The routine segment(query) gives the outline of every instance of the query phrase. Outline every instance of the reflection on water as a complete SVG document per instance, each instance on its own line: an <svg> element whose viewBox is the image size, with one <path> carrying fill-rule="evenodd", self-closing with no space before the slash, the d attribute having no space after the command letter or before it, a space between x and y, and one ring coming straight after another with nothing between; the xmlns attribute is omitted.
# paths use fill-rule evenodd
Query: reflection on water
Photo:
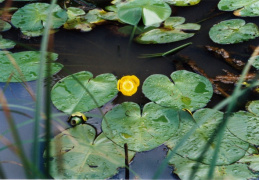
<svg viewBox="0 0 259 180"><path fill-rule="evenodd" d="M72 31L61 30L54 35L54 47L53 51L59 54L58 62L64 64L65 68L61 72L54 76L54 82L70 74L82 71L90 71L96 76L103 73L112 73L119 78L125 75L136 75L141 81L140 87L148 76L154 74L163 74L169 76L172 72L176 70L173 61L180 58L176 55L172 55L164 58L144 59L139 59L138 56L144 54L164 52L191 41L193 44L177 54L187 56L196 62L209 76L214 77L220 74L224 74L222 69L226 69L234 73L239 73L224 62L208 53L203 46L208 45L222 47L232 53L234 57L240 58L246 60L250 54L247 50L250 45L258 45L258 39L234 45L219 45L215 44L209 39L208 32L212 25L222 20L235 18L230 11L201 23L201 30L192 38L179 42L169 44L157 45L142 45L133 43L129 49L128 44L128 37L117 36L112 30L114 26L110 25L96 27L93 31L87 33L83 33ZM165 155L166 151L163 145L149 152L138 153L130 167L138 173L141 178L152 178L153 174L158 167ZM177 7L173 8L173 15L182 16L186 17L186 22L196 22L221 12L216 7L218 0L204 1L198 5L193 7ZM31 108L34 109L34 105L32 99L21 83L11 83L6 87L5 83L0 83L0 87L5 90L5 95L9 103ZM18 37L18 30L13 30L3 33L4 37L9 39L18 40L31 48L39 49L40 38L34 38L30 40L23 40ZM144 97L139 87L138 92L130 98L119 94L113 102L115 104L127 101L132 101L143 105L150 101ZM8 178L25 178L22 169L12 164L8 163L3 165L4 169ZM33 136L33 126L31 122L19 129L21 139L31 140ZM34 112L27 110L21 110L28 115L12 113L14 121L18 124L26 121L34 116ZM3 150L0 156L1 161L19 161L13 153L9 150ZM0 134L8 129L4 114L0 112L1 117ZM220 96L214 95L209 105L210 108L222 99ZM96 118L87 121L97 127L100 133L100 119ZM168 167L161 177L167 179L172 177L171 173L172 169ZM26 143L24 147L29 158L31 154L31 143ZM67 124L55 122L60 126L53 127L53 132L57 132L60 127L68 128ZM253 22L259 25L259 18L245 18L246 22ZM114 178L124 178L124 170L122 170ZM36 81L28 83L35 92L36 89ZM18 46L14 51L28 50L26 47ZM59 119L64 122L68 116L65 115ZM53 113L60 112L53 107ZM5 137L12 139L10 133ZM11 108L15 110L20 110L19 108ZM1 143L0 148L5 147Z"/></svg>

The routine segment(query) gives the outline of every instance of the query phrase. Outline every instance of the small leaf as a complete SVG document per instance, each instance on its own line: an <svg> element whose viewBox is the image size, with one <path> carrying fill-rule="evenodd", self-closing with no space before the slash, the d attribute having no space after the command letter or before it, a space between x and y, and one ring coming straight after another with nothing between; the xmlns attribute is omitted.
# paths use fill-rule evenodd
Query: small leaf
<svg viewBox="0 0 259 180"><path fill-rule="evenodd" d="M80 125L69 129L62 132L55 137L50 143L50 157L49 161L50 165L50 173L53 178L58 179L106 179L118 173L118 167L125 167L125 162L124 149L117 146L111 141L105 137L103 133L102 133L96 137L96 132L94 128L89 125ZM129 151L129 161L133 158L135 152ZM44 155L46 159L46 154L44 154Z"/></svg>
<svg viewBox="0 0 259 180"><path fill-rule="evenodd" d="M2 38L2 35L0 35L0 50L6 50L14 48L14 47L16 44L14 41L7 39Z"/></svg>
<svg viewBox="0 0 259 180"><path fill-rule="evenodd" d="M186 108L192 111L204 107L209 101L212 96L213 92L212 86L209 80L204 77L194 73L183 70L175 72L171 74L171 78L173 82L166 76L157 74L149 76L144 82L143 85L142 90L145 96L152 101L163 106L168 107L173 107L178 109L182 109Z"/></svg>
<svg viewBox="0 0 259 180"><path fill-rule="evenodd" d="M110 139L122 147L126 142L128 145L128 149L139 152L143 151L147 151L157 147L173 136L178 127L179 123L178 115L178 111L170 108L165 108L153 103L149 103L144 106L142 114L140 108L136 103L130 102L125 102L115 107L110 111L106 114L104 119L102 122L102 128L105 135Z"/></svg>
<svg viewBox="0 0 259 180"><path fill-rule="evenodd" d="M185 18L181 17L169 17L164 23L164 27L160 28L156 28L141 34L137 37L135 39L138 43L145 44L157 44L169 43L187 39L195 35L194 33L188 33L183 31L186 30L198 30L200 29L200 25L192 23L182 24L185 22Z"/></svg>
<svg viewBox="0 0 259 180"><path fill-rule="evenodd" d="M166 2L171 5L178 6L192 6L197 4L200 3L201 0L163 0Z"/></svg>
<svg viewBox="0 0 259 180"><path fill-rule="evenodd" d="M230 20L226 20L214 25L210 30L209 33L210 38L216 43L223 44L233 44L238 43L252 39L254 39L259 36L259 31L257 26L253 23L248 23L246 24L244 20L240 19L234 19Z"/></svg>
<svg viewBox="0 0 259 180"><path fill-rule="evenodd" d="M259 117L259 100L255 100L253 101L252 101L248 104L247 109L250 113L254 114L254 115Z"/></svg>
<svg viewBox="0 0 259 180"><path fill-rule="evenodd" d="M39 68L40 54L39 52L35 51L22 51L24 52L12 53L1 53L0 56L0 64L1 62L0 71L0 82L8 82L6 81L15 82L30 81L38 79ZM63 65L55 62L52 62L52 70L51 74L55 74L60 71L63 67ZM53 61L57 59L58 55L54 53L50 54L51 61ZM46 72L45 77L48 76ZM11 77L11 79L8 78Z"/></svg>
<svg viewBox="0 0 259 180"><path fill-rule="evenodd" d="M7 31L11 29L11 25L7 22L0 19L0 32L3 32Z"/></svg>
<svg viewBox="0 0 259 180"><path fill-rule="evenodd" d="M52 101L56 108L66 113L71 114L75 112L86 112L101 106L105 104L115 97L118 93L117 86L117 81L116 77L112 74L108 73L106 74L102 74L94 78L93 79L93 74L87 71L83 71L70 75L62 79L57 83L54 86L51 93L51 97ZM85 86L82 87L75 78L76 78ZM84 88L85 88L91 93L90 96ZM94 98L98 104L95 103L93 99ZM93 96L92 99L91 94Z"/></svg>
<svg viewBox="0 0 259 180"><path fill-rule="evenodd" d="M238 16L247 17L247 16L252 17L259 16L259 1L257 0L248 0L250 1L244 0L221 0L218 4L218 8L223 11L234 11L234 15Z"/></svg>

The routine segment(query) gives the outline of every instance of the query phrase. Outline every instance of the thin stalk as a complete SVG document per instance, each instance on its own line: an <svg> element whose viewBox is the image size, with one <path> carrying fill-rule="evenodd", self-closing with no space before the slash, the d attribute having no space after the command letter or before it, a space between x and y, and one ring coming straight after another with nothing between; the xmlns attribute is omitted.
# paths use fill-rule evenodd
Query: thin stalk
<svg viewBox="0 0 259 180"><path fill-rule="evenodd" d="M128 152L128 147L127 143L124 144L125 158L125 179L128 180L129 180L129 167Z"/></svg>
<svg viewBox="0 0 259 180"><path fill-rule="evenodd" d="M210 164L210 168L208 174L208 179L212 179L213 177L214 171L216 164L216 162L218 155L221 142L224 135L224 130L225 130L228 119L228 118L236 103L239 96L239 94L242 90L241 91L242 84L245 80L245 78L249 71L256 58L255 58L259 53L259 47L257 47L253 53L251 57L251 60L247 62L247 63L243 70L239 80L238 81L237 86L236 86L232 95L233 99L229 105L228 104L226 115L223 122L222 127L219 132L219 138L217 142L215 150L213 156L212 163Z"/></svg>
<svg viewBox="0 0 259 180"><path fill-rule="evenodd" d="M0 179L6 179L6 177L2 167L2 164L0 162Z"/></svg>
<svg viewBox="0 0 259 180"><path fill-rule="evenodd" d="M44 82L43 81L44 77L46 60L47 50L49 38L49 32L51 28L52 20L52 12L57 0L52 0L50 5L49 12L47 17L48 21L46 23L43 34L40 51L40 55L39 72L39 78L37 82L37 88L36 93L37 91L36 101L35 116L34 135L33 154L33 162L36 167L40 167L39 161L40 153L38 136L39 134L39 128L41 113L41 109L43 105L42 99L43 95L43 87Z"/></svg>

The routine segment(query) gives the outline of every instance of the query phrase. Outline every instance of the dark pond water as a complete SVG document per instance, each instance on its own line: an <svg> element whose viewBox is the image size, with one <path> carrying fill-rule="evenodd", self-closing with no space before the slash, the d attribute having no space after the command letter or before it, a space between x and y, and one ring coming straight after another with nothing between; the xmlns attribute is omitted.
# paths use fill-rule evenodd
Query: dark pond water
<svg viewBox="0 0 259 180"><path fill-rule="evenodd" d="M157 45L141 45L133 42L130 48L128 48L129 37L120 36L116 34L116 25L111 24L107 25L97 26L93 31L86 33L82 33L75 31L71 31L61 30L55 34L53 51L59 54L58 62L64 64L66 70L63 70L53 77L56 81L70 74L85 70L92 72L96 76L103 73L112 73L119 78L125 75L135 75L140 78L141 84L149 76L153 74L163 74L168 76L177 69L174 61L180 60L180 56L187 56L191 59L211 77L225 73L221 69L226 69L231 72L236 73L240 73L220 59L214 56L209 52L205 50L204 46L207 45L222 47L231 53L232 57L246 61L250 55L249 46L251 45L258 46L258 39L235 45L216 45L209 39L208 32L212 25L226 19L237 18L229 12L216 16L220 12L217 8L217 4L220 0L203 0L200 4L193 7L173 7L173 15L182 16L186 18L186 22L197 22L208 17L213 17L207 20L201 23L201 29L193 38L178 42L169 44ZM155 172L166 155L167 151L166 147L162 145L154 150L137 154L130 166L141 178L146 179L152 178ZM5 95L10 105L18 105L34 109L35 107L32 99L24 87L18 83L11 83L7 85L4 83L0 83L0 87L5 89ZM13 29L10 31L2 33L3 37L15 40L20 42L28 47L19 46L13 50L18 52L28 48L39 49L40 38L33 38L29 40L21 39L18 30ZM165 58L143 59L137 58L140 54L164 52L188 42L192 42L193 44L176 55L172 55ZM136 94L131 97L122 96L121 94L112 102L115 104L130 101L143 105L150 101L142 94L141 87ZM22 168L17 165L10 163L3 163L3 167L7 178L25 178ZM24 140L31 140L33 137L33 124L28 122L28 124L19 128L20 138ZM26 122L33 117L34 113L29 110L22 110L25 115L12 113L13 118L17 124L19 123ZM0 161L19 162L19 160L8 148L0 152ZM172 168L168 166L161 175L160 179L172 179L177 177L172 174ZM0 111L0 133L5 132L8 128L4 114ZM212 107L224 98L214 94L212 99L207 107ZM64 122L64 124L57 122L61 127L67 128L69 126L65 122L67 118L65 115L55 119ZM31 142L26 142L24 148L27 155L31 157ZM92 119L87 122L92 124L100 130L100 119ZM249 22L253 22L259 25L259 18L242 18ZM124 171L122 168L119 173L113 178L124 178ZM27 83L35 92L36 89L36 81ZM59 132L55 125L53 128L53 135ZM6 137L12 141L11 135L7 133ZM59 112L53 106L53 113ZM248 96L243 99L249 99L253 96ZM41 152L43 152L44 144L42 144ZM14 110L21 110L18 108L11 108ZM5 147L1 143L0 148ZM131 178L135 177L131 174Z"/></svg>

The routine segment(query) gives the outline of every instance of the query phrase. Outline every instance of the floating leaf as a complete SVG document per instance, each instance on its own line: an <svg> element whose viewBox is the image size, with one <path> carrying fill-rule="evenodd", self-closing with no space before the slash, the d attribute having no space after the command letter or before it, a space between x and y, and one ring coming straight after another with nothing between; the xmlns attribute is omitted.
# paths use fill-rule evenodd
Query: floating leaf
<svg viewBox="0 0 259 180"><path fill-rule="evenodd" d="M257 116L259 116L259 100L256 100L252 101L248 104L247 109L249 112Z"/></svg>
<svg viewBox="0 0 259 180"><path fill-rule="evenodd" d="M243 157L243 158L238 161L238 162L243 163L249 164L248 165L249 169L253 170L251 171L257 171L258 173L259 169L259 156L258 154L254 154L252 155Z"/></svg>
<svg viewBox="0 0 259 180"><path fill-rule="evenodd" d="M249 61L253 61L252 66L256 68L258 71L259 67L259 55L256 55L256 56L249 58L248 62Z"/></svg>
<svg viewBox="0 0 259 180"><path fill-rule="evenodd" d="M22 51L24 52L12 53L6 53L4 52L0 54L0 64L1 62L0 71L0 82L15 82L30 81L38 79L39 67L40 56L40 52L36 51ZM51 73L51 74L55 74L60 71L63 67L63 65L55 62L52 62ZM55 53L50 53L49 55L50 61L54 61L57 59L58 55ZM48 76L46 72L45 77ZM8 78L11 77L11 79Z"/></svg>
<svg viewBox="0 0 259 180"><path fill-rule="evenodd" d="M229 130L236 136L239 138L252 144L259 144L259 127L258 129L259 123L259 117L247 112L241 111L234 113L229 120L228 125Z"/></svg>
<svg viewBox="0 0 259 180"><path fill-rule="evenodd" d="M102 132L96 139L96 132L94 128L89 125L79 125L75 127L66 130L59 134L51 141L50 146L50 175L56 179L105 179L110 177L118 173L118 167L125 167L125 163L124 149L117 146L111 141L105 137ZM134 154L133 152L129 151L129 161L133 158Z"/></svg>
<svg viewBox="0 0 259 180"><path fill-rule="evenodd" d="M118 10L118 18L123 22L132 25L137 25L142 17L144 25L146 26L150 26L161 23L171 15L171 10L170 6L161 0L140 0L142 1L137 0L133 0L131 1L120 3L119 2L117 6Z"/></svg>
<svg viewBox="0 0 259 180"><path fill-rule="evenodd" d="M102 15L106 13L104 10L100 9L92 9L94 10L90 10L86 15L85 18L88 22L93 24L93 23L97 24L101 23L105 21L102 17Z"/></svg>
<svg viewBox="0 0 259 180"><path fill-rule="evenodd" d="M77 16L85 15L85 11L79 8L74 7L70 7L66 9L68 10L67 11L68 19L73 19L79 17Z"/></svg>
<svg viewBox="0 0 259 180"><path fill-rule="evenodd" d="M244 20L240 19L234 19L230 20L226 20L214 25L210 30L209 33L210 38L216 43L223 44L231 44L238 43L252 39L254 39L259 36L259 31L257 25L253 23L248 23L246 24Z"/></svg>
<svg viewBox="0 0 259 180"><path fill-rule="evenodd" d="M179 177L179 178L184 180L187 179L198 180L207 179L208 174L210 167L210 165L206 165L189 159L188 158L184 158L176 154L176 155L169 159L169 164L174 166L174 173L176 173ZM250 171L247 166L246 164L237 163L225 166L216 166L214 170L214 175L213 179L233 179L237 180L252 179L257 177L257 175ZM193 177L191 177L191 173L192 174L195 169L196 171ZM199 165L198 167L196 166Z"/></svg>
<svg viewBox="0 0 259 180"><path fill-rule="evenodd" d="M145 96L152 101L163 106L169 107L173 107L178 109L182 109L184 108L188 109L192 111L204 107L209 101L212 96L213 92L212 86L209 80L204 77L194 73L183 70L172 72L171 76L172 82L167 76L158 74L152 75L150 76L144 81L142 90Z"/></svg>
<svg viewBox="0 0 259 180"><path fill-rule="evenodd" d="M0 36L0 50L4 50L9 49L15 48L13 47L17 44L13 41L8 39L4 39L1 34Z"/></svg>
<svg viewBox="0 0 259 180"><path fill-rule="evenodd" d="M244 0L222 0L218 3L218 7L220 10L227 11L234 11L234 15L239 16L248 17L246 16L252 17L259 16L259 1L257 0L248 0L250 1Z"/></svg>
<svg viewBox="0 0 259 180"><path fill-rule="evenodd" d="M212 109L203 109L196 111L193 115L193 117L197 123L201 121L205 122L197 128L193 134L185 142L178 150L177 153L183 157L193 160L197 161L203 152L206 145L216 129L223 119L223 113ZM228 130L225 130L223 138L221 142L217 160L216 165L228 165L238 160L244 156L249 146L249 144L241 140L235 136L231 134ZM203 159L199 161L205 164L210 164L214 153L218 138L217 134L213 141L209 145L207 151L203 155ZM179 136L176 136L175 140L173 136L166 144L171 148L173 148L172 145L177 144L179 140ZM189 120L186 127L182 126L180 122L180 127L178 131L186 131L181 133L183 134L189 132L188 128L191 121ZM172 139L173 143L169 143ZM193 127L195 124L193 122Z"/></svg>
<svg viewBox="0 0 259 180"><path fill-rule="evenodd" d="M195 33L188 33L183 31L186 30L198 30L200 29L200 25L193 23L182 24L185 22L185 18L181 17L169 17L164 23L164 27L160 28L156 28L146 32L140 35L135 39L138 43L145 44L155 44L159 43L160 44L165 43L169 43L178 41L186 39L191 37L195 35Z"/></svg>
<svg viewBox="0 0 259 180"><path fill-rule="evenodd" d="M135 103L131 102L125 102L115 107L105 115L105 117L102 123L102 128L105 135L110 139L122 147L126 142L130 150L141 152L142 151L147 151L157 147L173 136L178 127L179 123L178 115L178 111L170 108L165 108L153 103L149 103L144 106L142 114L139 106Z"/></svg>
<svg viewBox="0 0 259 180"><path fill-rule="evenodd" d="M106 74L102 74L94 78L93 79L93 74L87 71L83 71L70 75L62 79L57 83L54 86L51 93L51 97L52 101L56 108L66 113L71 114L75 112L86 112L101 106L105 104L115 97L118 93L117 86L117 81L116 77L112 74L108 73ZM85 89L85 88L89 91L99 105L97 105L94 101ZM78 79L84 86L83 88L77 81Z"/></svg>
<svg viewBox="0 0 259 180"><path fill-rule="evenodd" d="M164 0L165 2L171 5L178 6L192 6L197 4L202 0Z"/></svg>
<svg viewBox="0 0 259 180"><path fill-rule="evenodd" d="M21 8L16 11L13 15L11 21L14 26L21 29L23 31L38 31L44 29L45 26L47 21L47 17L50 12L49 13L50 4L44 3L30 3L32 4L28 4ZM58 28L64 24L66 22L67 18L67 13L57 5L56 4L53 10L52 24L52 28Z"/></svg>
<svg viewBox="0 0 259 180"><path fill-rule="evenodd" d="M11 29L11 25L7 22L0 19L0 32L9 31L7 30Z"/></svg>

